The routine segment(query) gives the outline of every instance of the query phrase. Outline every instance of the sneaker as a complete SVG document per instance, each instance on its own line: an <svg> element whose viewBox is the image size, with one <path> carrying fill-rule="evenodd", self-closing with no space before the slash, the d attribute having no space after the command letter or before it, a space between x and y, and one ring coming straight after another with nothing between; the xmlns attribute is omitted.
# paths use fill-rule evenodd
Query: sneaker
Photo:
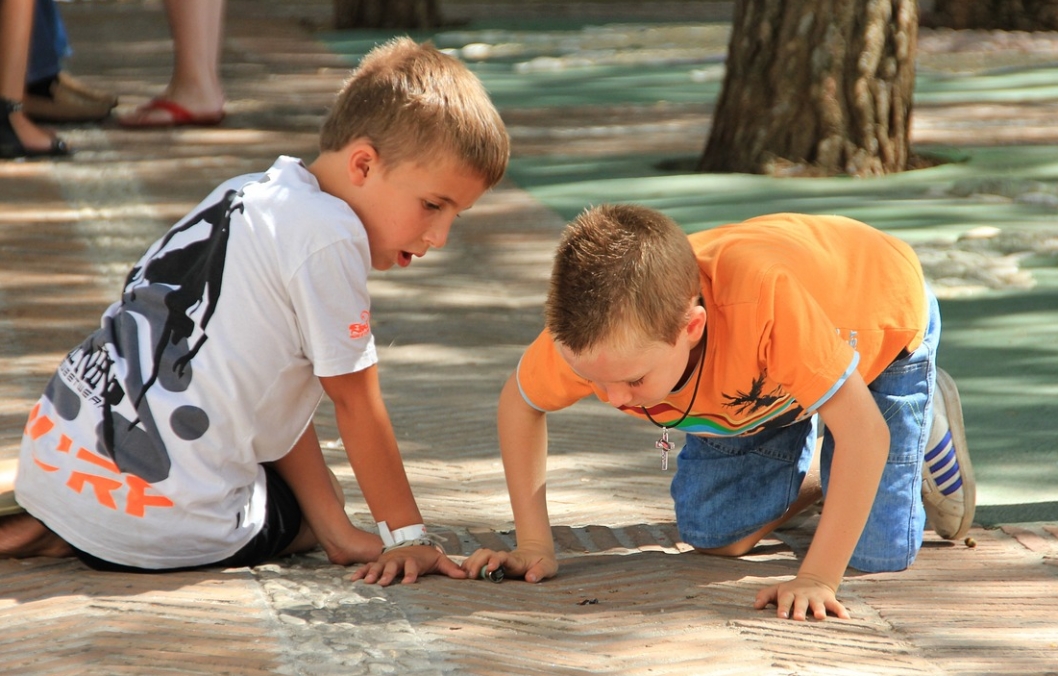
<svg viewBox="0 0 1058 676"><path fill-rule="evenodd" d="M933 420L922 469L922 496L928 522L943 539L956 540L964 537L972 524L975 511L975 482L966 439L960 400L954 380L944 370L937 368L937 392L934 398Z"/></svg>

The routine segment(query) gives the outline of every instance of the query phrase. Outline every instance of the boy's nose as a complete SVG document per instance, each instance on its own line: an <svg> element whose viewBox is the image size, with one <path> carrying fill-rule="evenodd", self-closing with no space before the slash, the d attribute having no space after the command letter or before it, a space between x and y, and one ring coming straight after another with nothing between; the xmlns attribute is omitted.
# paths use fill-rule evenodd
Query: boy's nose
<svg viewBox="0 0 1058 676"><path fill-rule="evenodd" d="M631 400L631 389L625 385L617 384L606 386L605 389L608 401L613 406L617 407L625 405Z"/></svg>
<svg viewBox="0 0 1058 676"><path fill-rule="evenodd" d="M449 222L431 228L424 233L423 239L426 244L433 248L442 248L446 243L452 224L450 220Z"/></svg>

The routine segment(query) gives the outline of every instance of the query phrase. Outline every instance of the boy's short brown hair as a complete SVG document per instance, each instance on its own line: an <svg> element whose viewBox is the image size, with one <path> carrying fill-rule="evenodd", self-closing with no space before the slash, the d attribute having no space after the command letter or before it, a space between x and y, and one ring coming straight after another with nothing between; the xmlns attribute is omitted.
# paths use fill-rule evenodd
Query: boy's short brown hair
<svg viewBox="0 0 1058 676"><path fill-rule="evenodd" d="M406 37L394 39L371 50L344 84L321 130L320 145L322 151L337 151L353 140L367 137L388 167L409 160L424 163L454 158L476 173L492 188L502 177L509 157L509 139L503 123L479 79L458 59L444 54L430 44L420 44Z"/></svg>
<svg viewBox="0 0 1058 676"><path fill-rule="evenodd" d="M601 205L585 211L566 228L555 256L545 308L546 326L556 341L579 355L605 343L637 348L645 341L661 341L673 346L687 321L691 302L700 295L700 273L694 253L686 235L674 221L658 211L637 205Z"/></svg>

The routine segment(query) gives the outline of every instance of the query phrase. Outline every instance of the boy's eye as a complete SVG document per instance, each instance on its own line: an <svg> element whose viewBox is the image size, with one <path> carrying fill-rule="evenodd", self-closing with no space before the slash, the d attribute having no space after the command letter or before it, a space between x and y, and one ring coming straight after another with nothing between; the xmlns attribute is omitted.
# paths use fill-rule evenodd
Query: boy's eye
<svg viewBox="0 0 1058 676"><path fill-rule="evenodd" d="M628 385L632 387L637 387L643 384L645 377L642 377L634 381L629 382Z"/></svg>
<svg viewBox="0 0 1058 676"><path fill-rule="evenodd" d="M425 200L423 204L425 209L430 210L440 210L441 208L440 204L430 202Z"/></svg>

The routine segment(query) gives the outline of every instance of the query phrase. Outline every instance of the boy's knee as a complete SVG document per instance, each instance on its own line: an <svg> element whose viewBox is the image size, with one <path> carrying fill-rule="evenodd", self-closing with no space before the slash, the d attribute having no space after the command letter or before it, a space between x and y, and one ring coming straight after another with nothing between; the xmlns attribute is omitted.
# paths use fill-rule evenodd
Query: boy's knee
<svg viewBox="0 0 1058 676"><path fill-rule="evenodd" d="M865 573L901 572L909 568L917 557L918 549L914 548L908 551L892 553L888 556L866 556L854 553L850 561L849 566Z"/></svg>
<svg viewBox="0 0 1058 676"><path fill-rule="evenodd" d="M751 551L756 544L757 541L743 540L738 542L723 546L714 548L703 548L695 547L695 551L699 553L713 556L730 557L740 557Z"/></svg>

